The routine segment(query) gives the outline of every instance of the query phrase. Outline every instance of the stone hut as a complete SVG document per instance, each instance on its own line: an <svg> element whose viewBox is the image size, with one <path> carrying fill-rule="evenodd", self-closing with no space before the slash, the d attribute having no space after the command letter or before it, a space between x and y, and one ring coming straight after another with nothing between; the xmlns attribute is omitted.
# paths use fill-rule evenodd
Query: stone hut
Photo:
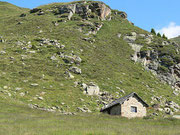
<svg viewBox="0 0 180 135"><path fill-rule="evenodd" d="M146 108L150 106L144 101L134 92L126 96L118 99L107 105L103 108L102 107L101 112L107 113L111 115L121 115L123 117L133 118L134 117L142 117L146 116Z"/></svg>

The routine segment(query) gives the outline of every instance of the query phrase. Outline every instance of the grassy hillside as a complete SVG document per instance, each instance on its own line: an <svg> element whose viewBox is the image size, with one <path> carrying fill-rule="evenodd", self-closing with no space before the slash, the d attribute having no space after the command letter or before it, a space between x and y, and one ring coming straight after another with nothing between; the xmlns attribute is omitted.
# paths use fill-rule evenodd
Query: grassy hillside
<svg viewBox="0 0 180 135"><path fill-rule="evenodd" d="M59 111L72 112L76 112L78 107L86 106L93 112L99 112L102 105L97 105L98 96L90 96L83 94L82 87L75 83L88 83L93 82L99 85L101 91L106 91L112 94L114 98L118 98L132 92L136 92L146 101L150 104L153 96L162 96L162 99L172 100L180 104L180 100L172 94L173 91L169 85L160 82L151 72L144 69L140 63L134 63L130 58L133 52L130 46L123 40L123 36L131 32L135 32L141 34L145 34L149 33L133 25L118 15L114 15L112 21L101 21L96 18L86 21L82 20L79 16L74 15L72 20L68 21L62 21L64 16L58 16L46 10L51 8L51 4L39 7L46 13L43 15L39 15L30 13L23 9L12 6L8 7L7 11L3 13L4 15L8 14L12 15L12 10L18 11L10 17L5 17L0 23L0 34L6 42L0 43L0 51L2 51L0 57L0 89L4 97L10 97L15 100L20 101L26 104L35 104L41 107L49 108L56 107ZM69 62L65 62L63 58L60 57L60 54L71 56L73 54L80 57L82 61L80 65ZM71 66L77 66L82 70L82 74L72 74L76 77L70 80L65 73ZM99 32L95 35L92 34L87 36L86 33L94 27L91 23L102 23L103 26ZM57 40L58 43L65 46L65 48L59 48L51 44L46 44L42 45L41 43L43 38L51 40ZM19 17L21 13L26 13L26 17ZM121 39L117 36L120 32L122 34ZM53 23L58 21L58 26ZM54 56L55 60L51 60L52 56ZM125 93L119 92L124 89ZM91 38L88 40L83 40L86 38ZM79 31L83 28L83 32Z"/></svg>
<svg viewBox="0 0 180 135"><path fill-rule="evenodd" d="M9 3L0 1L0 17L5 17L12 16L13 14L13 16L17 14L21 14L23 11L27 11L28 9L21 8Z"/></svg>
<svg viewBox="0 0 180 135"><path fill-rule="evenodd" d="M180 44L180 36L179 36L175 38L170 39Z"/></svg>

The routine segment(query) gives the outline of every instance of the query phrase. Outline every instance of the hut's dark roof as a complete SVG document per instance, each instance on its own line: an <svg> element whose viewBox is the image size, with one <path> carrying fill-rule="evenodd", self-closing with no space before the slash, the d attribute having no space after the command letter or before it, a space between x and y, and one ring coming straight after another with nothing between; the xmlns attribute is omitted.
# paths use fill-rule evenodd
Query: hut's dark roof
<svg viewBox="0 0 180 135"><path fill-rule="evenodd" d="M112 108L111 107L116 105L119 104L123 104L124 102L125 101L131 97L135 96L144 106L149 107L149 105L143 100L134 92L133 92L128 95L118 99L109 104L103 108L101 109L101 113L102 112L108 109L108 108Z"/></svg>

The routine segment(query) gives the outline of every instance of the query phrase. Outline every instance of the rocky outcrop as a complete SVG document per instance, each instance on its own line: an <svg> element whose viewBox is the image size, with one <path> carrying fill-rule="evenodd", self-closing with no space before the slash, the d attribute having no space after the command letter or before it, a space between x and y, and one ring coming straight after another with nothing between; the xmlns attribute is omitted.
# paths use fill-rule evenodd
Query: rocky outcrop
<svg viewBox="0 0 180 135"><path fill-rule="evenodd" d="M71 20L74 14L76 14L80 15L83 19L99 17L98 18L102 20L110 19L108 18L111 14L111 10L107 5L102 2L94 2L92 1L86 2L80 1L82 2L74 2L71 4L60 5L52 7L49 9L45 11L42 10L37 8L30 10L30 13L37 13L38 15L42 13L42 12L46 12L48 11L52 12L56 15L64 15L69 19L67 20Z"/></svg>
<svg viewBox="0 0 180 135"><path fill-rule="evenodd" d="M99 86L95 85L97 84L91 83L88 85L87 86L85 90L88 95L98 95L100 91L100 90Z"/></svg>
<svg viewBox="0 0 180 135"><path fill-rule="evenodd" d="M127 19L128 16L127 13L120 11L114 11L114 14L117 15L121 16L122 18Z"/></svg>
<svg viewBox="0 0 180 135"><path fill-rule="evenodd" d="M30 9L30 13L36 13L42 10L38 8L35 8L31 10Z"/></svg>
<svg viewBox="0 0 180 135"><path fill-rule="evenodd" d="M139 54L141 49L143 46L138 44L130 43L129 44L132 48L134 51L134 53L132 57L132 60L136 62L140 59L138 59L138 54Z"/></svg>
<svg viewBox="0 0 180 135"><path fill-rule="evenodd" d="M129 44L134 52L134 53L131 58L134 62L140 62L145 68L145 69L150 71L155 75L163 82L165 82L172 86L173 89L174 87L174 95L178 96L180 92L180 68L179 57L177 57L179 54L179 45L173 42L169 41L162 41L161 43L157 41L154 41L153 35L147 34L138 34L134 32L129 33L131 34L125 35L123 39ZM141 44L137 44L136 40L138 40L140 38L144 40ZM169 46L169 49L173 49L170 51L175 53L173 54L169 54L168 48ZM151 44L152 45L151 46L147 46L147 44ZM152 44L154 45L153 47Z"/></svg>
<svg viewBox="0 0 180 135"><path fill-rule="evenodd" d="M83 89L83 93L91 96L94 95L99 95L100 94L100 90L99 86L92 82L88 83L90 84L80 83L77 84L81 84L80 85L82 88Z"/></svg>

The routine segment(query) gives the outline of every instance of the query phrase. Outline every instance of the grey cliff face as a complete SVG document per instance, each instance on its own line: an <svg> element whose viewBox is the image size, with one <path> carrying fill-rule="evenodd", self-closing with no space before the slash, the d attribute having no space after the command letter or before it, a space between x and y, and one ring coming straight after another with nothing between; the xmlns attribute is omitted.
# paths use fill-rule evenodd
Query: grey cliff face
<svg viewBox="0 0 180 135"><path fill-rule="evenodd" d="M175 95L177 96L180 91L180 64L178 60L175 60L174 55L178 55L179 53L179 46L177 43L169 41L164 41L160 44L153 41L154 39L153 35L150 35L138 34L134 32L133 32L129 35L125 35L123 38L131 47L134 52L134 54L132 54L131 59L135 62L140 62L145 68L145 69L150 71L156 76L163 82L168 84L171 85L174 90ZM169 46L170 48L174 47L175 49L175 54L172 55L168 54L161 49L164 48L168 47ZM136 41L139 37L144 38L144 39L145 44L142 44L137 44ZM146 43L147 44L149 44L149 46L146 50L141 49L145 46ZM153 47L150 46L152 44L158 44L159 48Z"/></svg>
<svg viewBox="0 0 180 135"><path fill-rule="evenodd" d="M72 20L71 19L74 14L78 14L79 15L84 19L90 18L94 18L96 17L100 19L101 20L105 20L110 19L107 17L110 17L111 13L111 9L106 5L102 2L94 2L90 1L92 2L77 2L73 4L70 4L60 5L52 7L49 11L53 12L56 15L60 15L67 14L68 20ZM30 13L37 13L37 15L42 15L42 12L45 13L46 11L41 11L43 10L41 9L36 8L31 10L30 9Z"/></svg>

